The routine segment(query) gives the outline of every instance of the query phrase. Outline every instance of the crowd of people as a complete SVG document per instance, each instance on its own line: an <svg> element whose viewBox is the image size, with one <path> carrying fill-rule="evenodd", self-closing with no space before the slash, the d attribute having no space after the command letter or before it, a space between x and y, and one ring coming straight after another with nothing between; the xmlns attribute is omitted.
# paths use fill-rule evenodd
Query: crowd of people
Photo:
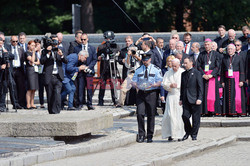
<svg viewBox="0 0 250 166"><path fill-rule="evenodd" d="M39 90L40 107L44 109L44 88L46 89L48 106L48 113L57 115L62 109L73 110L81 110L85 104L89 110L95 109L92 104L95 76L95 67L98 61L100 62L100 69L98 105L103 107L106 86L106 82L110 84L112 101L115 107L121 107L127 104L137 104L137 117L139 129L137 142L143 142L145 138L152 142L154 127L154 118L157 113L157 107L163 107L163 138L180 138L186 130L184 141L190 134L195 141L199 126L199 116L249 116L249 82L250 76L249 65L250 35L248 26L242 27L242 36L236 40L236 32L232 29L226 30L225 26L219 25L218 30L219 36L213 41L207 37L202 44L192 40L192 33L185 33L182 41L177 33L172 34L166 46L163 38L159 37L155 39L150 34L144 33L135 43L132 36L125 36L126 47L121 49L114 41L115 34L111 31L104 32L104 41L96 48L88 43L88 35L80 30L75 33L75 40L71 42L64 41L62 32L42 40L38 39L26 41L26 35L23 31L17 36L13 35L10 39L10 44L6 43L4 33L0 31L0 111L6 111L6 93L9 88L11 102L14 109L36 109L34 102L35 91ZM117 62L123 66L122 76L117 75ZM144 118L146 114L148 127L145 133ZM117 89L117 80L120 76L121 87ZM188 121L192 115L192 124ZM121 90L119 98L117 90Z"/></svg>

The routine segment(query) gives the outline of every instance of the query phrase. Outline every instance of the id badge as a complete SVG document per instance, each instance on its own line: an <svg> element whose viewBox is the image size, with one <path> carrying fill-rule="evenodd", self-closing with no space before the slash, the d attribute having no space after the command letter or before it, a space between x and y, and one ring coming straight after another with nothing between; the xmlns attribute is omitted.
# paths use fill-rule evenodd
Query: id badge
<svg viewBox="0 0 250 166"><path fill-rule="evenodd" d="M36 72L40 71L38 69L38 66L36 64L34 67L34 71Z"/></svg>
<svg viewBox="0 0 250 166"><path fill-rule="evenodd" d="M13 66L16 67L17 65L17 60L13 60Z"/></svg>
<svg viewBox="0 0 250 166"><path fill-rule="evenodd" d="M208 72L209 70L209 65L205 65L205 72Z"/></svg>
<svg viewBox="0 0 250 166"><path fill-rule="evenodd" d="M78 72L77 72L75 73L74 73L73 77L71 78L74 82L78 74Z"/></svg>
<svg viewBox="0 0 250 166"><path fill-rule="evenodd" d="M40 65L38 68L38 73L41 74L42 74L43 70L43 66Z"/></svg>
<svg viewBox="0 0 250 166"><path fill-rule="evenodd" d="M229 77L233 76L233 69L228 69L228 75Z"/></svg>

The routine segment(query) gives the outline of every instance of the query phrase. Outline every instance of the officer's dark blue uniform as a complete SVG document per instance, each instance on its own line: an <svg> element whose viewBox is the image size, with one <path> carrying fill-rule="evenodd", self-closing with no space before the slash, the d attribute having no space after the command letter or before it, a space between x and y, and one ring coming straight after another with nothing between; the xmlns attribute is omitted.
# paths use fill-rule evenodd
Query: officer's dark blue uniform
<svg viewBox="0 0 250 166"><path fill-rule="evenodd" d="M143 65L136 70L134 75L132 79L132 83L135 87L139 89L138 93L137 94L137 111L138 131L138 135L137 142L143 142L145 138L145 134L144 119L146 113L147 115L147 142L152 142L153 133L154 133L155 118L156 100L157 94L157 90L161 84L162 79L161 70L156 66L152 64L151 63L151 55L149 54L143 54L142 57Z"/></svg>

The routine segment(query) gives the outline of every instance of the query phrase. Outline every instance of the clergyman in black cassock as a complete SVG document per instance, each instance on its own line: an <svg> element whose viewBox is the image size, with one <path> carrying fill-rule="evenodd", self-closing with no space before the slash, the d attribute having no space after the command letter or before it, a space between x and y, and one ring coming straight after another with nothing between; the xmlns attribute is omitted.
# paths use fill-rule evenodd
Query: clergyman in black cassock
<svg viewBox="0 0 250 166"><path fill-rule="evenodd" d="M245 74L243 58L242 57L235 54L235 46L231 43L227 48L228 54L224 56L222 60L221 73L221 81L222 85L224 88L223 97L224 95L223 102L223 113L230 116L233 115L239 115L246 114L245 103L245 91L243 85L244 80L245 82Z"/></svg>
<svg viewBox="0 0 250 166"><path fill-rule="evenodd" d="M184 128L186 133L183 138L182 140L186 140L191 134L192 140L197 140L197 137L200 124L201 106L202 99L203 93L203 82L201 74L198 70L192 67L193 63L192 58L187 56L184 60L184 65L186 69L186 71L182 73L181 80L181 90L180 101L180 105L183 105L183 113L182 117L184 124ZM191 115L192 117L192 124L191 126L190 119Z"/></svg>
<svg viewBox="0 0 250 166"><path fill-rule="evenodd" d="M205 49L205 51L201 52L197 60L197 69L200 71L203 78L203 87L204 91L202 109L202 114L205 115L217 114L221 114L220 104L219 87L218 77L220 69L220 65L221 61L220 56L217 52L212 50L211 40L210 39L206 39L204 43Z"/></svg>

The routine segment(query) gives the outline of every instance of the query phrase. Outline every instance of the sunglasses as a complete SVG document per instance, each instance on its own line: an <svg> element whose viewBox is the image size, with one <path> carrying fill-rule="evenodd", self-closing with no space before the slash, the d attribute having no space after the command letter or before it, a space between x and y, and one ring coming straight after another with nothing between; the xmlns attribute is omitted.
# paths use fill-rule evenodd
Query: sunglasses
<svg viewBox="0 0 250 166"><path fill-rule="evenodd" d="M236 44L236 46L240 46L242 45Z"/></svg>
<svg viewBox="0 0 250 166"><path fill-rule="evenodd" d="M86 41L88 39L81 39L81 41Z"/></svg>
<svg viewBox="0 0 250 166"><path fill-rule="evenodd" d="M11 42L16 42L17 43L19 41L13 41Z"/></svg>

